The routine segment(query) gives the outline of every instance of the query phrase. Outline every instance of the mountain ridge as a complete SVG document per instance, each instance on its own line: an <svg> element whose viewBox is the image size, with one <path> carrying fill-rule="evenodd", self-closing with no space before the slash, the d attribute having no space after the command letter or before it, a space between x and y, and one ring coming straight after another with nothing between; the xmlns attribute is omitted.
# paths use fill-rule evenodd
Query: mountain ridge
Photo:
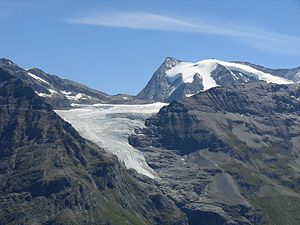
<svg viewBox="0 0 300 225"><path fill-rule="evenodd" d="M88 104L105 103L120 104L125 103L129 104L150 102L148 101L142 100L130 95L125 94L109 95L101 91L94 89L88 87L84 85L71 80L65 79L55 75L51 75L46 73L42 70L37 68L32 68L26 70L20 67L9 59L1 58L0 61L0 67L18 78L31 85L31 86L39 96L43 98L56 109L61 109L72 108L72 104Z"/></svg>
<svg viewBox="0 0 300 225"><path fill-rule="evenodd" d="M188 97L216 86L224 86L243 83L253 81L264 80L268 82L279 83L291 83L300 82L300 67L289 69L272 69L246 62L233 61L229 62L213 59L207 59L199 61L195 63L179 60L172 57L167 57L155 72L144 88L135 96L125 94L109 95L105 93L70 80L61 78L55 75L50 75L38 68L24 69L20 67L10 60L3 58L0 59L0 67L8 71L28 83L32 85L38 95L45 98L45 100L57 109L64 109L71 108L77 104L94 104L99 103L124 104L138 104L151 103L155 101L166 102L170 102L173 100L179 100L183 97Z"/></svg>

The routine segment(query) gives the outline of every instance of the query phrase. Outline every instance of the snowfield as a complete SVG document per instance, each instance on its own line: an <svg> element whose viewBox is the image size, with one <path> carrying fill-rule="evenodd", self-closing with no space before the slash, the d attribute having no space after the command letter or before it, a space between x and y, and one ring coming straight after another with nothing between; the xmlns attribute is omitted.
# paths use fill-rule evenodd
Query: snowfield
<svg viewBox="0 0 300 225"><path fill-rule="evenodd" d="M167 104L161 103L152 103L154 104L136 105L124 105L106 104L84 105L73 105L79 107L71 110L56 110L56 113L69 123L85 138L92 141L100 147L104 148L107 151L117 156L120 161L124 163L126 167L134 169L139 173L143 174L151 178L158 178L157 174L148 166L142 152L129 145L128 140L129 135L133 134L135 128L143 128L145 119L158 112L160 108Z"/></svg>
<svg viewBox="0 0 300 225"><path fill-rule="evenodd" d="M166 71L166 75L170 80L175 79L179 76L181 76L184 83L192 83L194 79L194 74L199 74L203 81L204 91L214 87L218 86L216 82L212 77L211 74L216 68L218 64L223 66L227 68L230 73L234 76L231 70L234 70L250 74L256 77L261 80L271 83L284 84L290 84L295 82L263 72L250 66L238 63L228 62L223 61L214 59L207 59L195 63L191 62L182 62L170 69Z"/></svg>
<svg viewBox="0 0 300 225"><path fill-rule="evenodd" d="M204 90L207 90L213 87L214 87L218 86L215 81L211 76L211 72L215 70L217 66L216 61L204 60L197 63L183 62L180 63L166 72L167 77L171 78L175 78L179 75L181 75L184 83L192 83L194 79L194 75L197 73L200 75L203 81Z"/></svg>

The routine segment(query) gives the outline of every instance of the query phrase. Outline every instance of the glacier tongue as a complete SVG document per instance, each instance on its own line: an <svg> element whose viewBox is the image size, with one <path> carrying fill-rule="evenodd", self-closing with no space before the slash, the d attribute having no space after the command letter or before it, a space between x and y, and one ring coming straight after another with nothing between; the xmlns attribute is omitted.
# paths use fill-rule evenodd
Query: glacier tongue
<svg viewBox="0 0 300 225"><path fill-rule="evenodd" d="M56 113L60 115L63 119L72 124L73 127L85 138L92 141L99 146L117 156L120 161L124 163L126 167L134 169L139 173L143 174L151 178L158 178L157 174L148 166L142 153L130 145L128 144L128 136L134 133L134 129L138 127L140 128L144 127L144 120L153 114L158 112L161 107L165 105L164 103L152 103L154 104L136 105L116 105L108 104L82 105L78 105L80 108L68 110L56 110Z"/></svg>

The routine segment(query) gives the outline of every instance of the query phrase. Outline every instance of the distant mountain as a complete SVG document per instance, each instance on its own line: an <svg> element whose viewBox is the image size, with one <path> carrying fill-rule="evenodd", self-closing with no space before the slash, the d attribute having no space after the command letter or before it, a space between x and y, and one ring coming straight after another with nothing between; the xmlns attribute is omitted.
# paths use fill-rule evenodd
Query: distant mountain
<svg viewBox="0 0 300 225"><path fill-rule="evenodd" d="M35 93L29 84L24 82L0 68L0 183L0 224L10 225L19 224L30 225L34 224L53 225L110 225L128 224L132 225L151 224L162 224L177 225L186 224L185 216L175 205L156 188L152 181L143 177L137 179L133 172L131 176L115 157L105 152L94 144L81 137L70 124L61 119L44 100Z"/></svg>
<svg viewBox="0 0 300 225"><path fill-rule="evenodd" d="M189 225L257 224L266 225L291 225L300 224L299 208L300 202L300 84L280 85L258 81L224 87L215 87L180 101L174 101L167 106L163 107L157 115L145 121L146 128L138 130L129 139L130 143L144 152L147 162L162 179L162 188L188 216Z"/></svg>
<svg viewBox="0 0 300 225"><path fill-rule="evenodd" d="M280 84L287 84L300 81L300 67L293 69L279 69L275 70L266 68L248 63L240 62L228 62L212 59L203 60L195 63L181 61L167 56L167 58L154 74L146 86L137 96L142 99L149 99L158 101L169 102L180 99L184 96L190 96L217 86L227 86L244 83L251 81L255 81L262 80L268 82Z"/></svg>
<svg viewBox="0 0 300 225"><path fill-rule="evenodd" d="M135 103L142 103L146 101L140 100L133 96L123 94L115 95L109 95L100 91L90 88L86 86L70 80L61 78L57 76L48 74L37 68L34 68L26 70L20 67L11 61L2 57L0 60L0 67L8 72L12 75L15 76L31 86L35 90L36 94L43 98L56 109L60 109L69 108L74 104L84 104L107 103L126 103L130 104Z"/></svg>

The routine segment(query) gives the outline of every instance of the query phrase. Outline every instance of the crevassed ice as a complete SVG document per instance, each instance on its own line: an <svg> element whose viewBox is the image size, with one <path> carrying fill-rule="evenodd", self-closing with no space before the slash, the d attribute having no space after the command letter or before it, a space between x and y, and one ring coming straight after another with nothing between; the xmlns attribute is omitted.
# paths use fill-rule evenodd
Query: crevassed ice
<svg viewBox="0 0 300 225"><path fill-rule="evenodd" d="M120 161L124 163L126 167L134 169L139 173L143 174L151 178L158 178L157 174L147 164L142 152L129 145L128 140L129 135L134 134L134 129L138 127L140 128L144 127L144 120L153 114L158 112L161 107L165 105L164 103L153 103L155 104L133 105L98 104L92 105L77 105L79 108L68 110L56 110L57 113L65 120L72 124L73 127L85 138L90 140L107 151L117 156Z"/></svg>

